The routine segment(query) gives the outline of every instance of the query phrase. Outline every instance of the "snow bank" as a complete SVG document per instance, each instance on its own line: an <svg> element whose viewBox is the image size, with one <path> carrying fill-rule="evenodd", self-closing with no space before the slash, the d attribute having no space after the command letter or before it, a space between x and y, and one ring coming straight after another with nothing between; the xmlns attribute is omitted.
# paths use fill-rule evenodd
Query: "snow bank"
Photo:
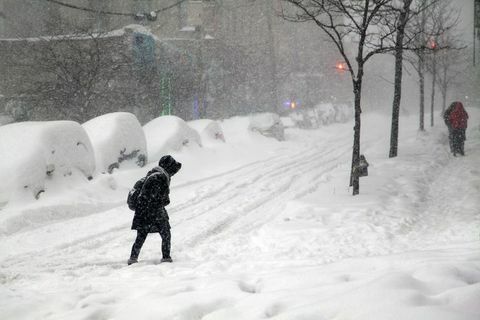
<svg viewBox="0 0 480 320"><path fill-rule="evenodd" d="M116 168L122 166L135 164L143 168L147 161L147 152L145 135L139 122L133 114L124 112L117 112L115 113L106 114L90 120L82 125L90 138L95 152L95 156L97 171L105 173L106 172L110 173Z"/></svg>
<svg viewBox="0 0 480 320"><path fill-rule="evenodd" d="M201 120L196 120L188 122L188 125L196 131L198 132L201 138L202 142L210 141L211 142L216 142L220 141L225 142L225 139L223 131L219 123L213 120L205 119L199 119Z"/></svg>
<svg viewBox="0 0 480 320"><path fill-rule="evenodd" d="M258 132L263 135L268 137L272 137L280 141L284 140L284 128L279 116L273 113L260 113L252 115L250 118L249 130Z"/></svg>
<svg viewBox="0 0 480 320"><path fill-rule="evenodd" d="M173 151L179 151L186 147L201 146L201 139L199 134L193 129L189 127L185 121L178 117L174 116L161 116L149 122L143 127L147 140L147 148L150 159L157 160L162 156Z"/></svg>
<svg viewBox="0 0 480 320"><path fill-rule="evenodd" d="M7 202L13 194L22 189L29 192L33 196L38 197L41 192L45 191L45 180L71 175L73 170L77 169L86 177L90 178L95 170L95 165L92 145L86 133L78 123L70 121L54 121L50 122L24 122L0 126L0 153L2 157L0 163L0 202Z"/></svg>

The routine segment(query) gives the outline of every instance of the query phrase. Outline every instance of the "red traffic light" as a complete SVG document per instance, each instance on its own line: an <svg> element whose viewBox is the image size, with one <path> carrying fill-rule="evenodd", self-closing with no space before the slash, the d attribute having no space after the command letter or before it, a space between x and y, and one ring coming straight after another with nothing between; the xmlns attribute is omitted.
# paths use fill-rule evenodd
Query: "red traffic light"
<svg viewBox="0 0 480 320"><path fill-rule="evenodd" d="M348 66L347 66L346 62L338 61L335 66L337 70L342 72L348 70Z"/></svg>

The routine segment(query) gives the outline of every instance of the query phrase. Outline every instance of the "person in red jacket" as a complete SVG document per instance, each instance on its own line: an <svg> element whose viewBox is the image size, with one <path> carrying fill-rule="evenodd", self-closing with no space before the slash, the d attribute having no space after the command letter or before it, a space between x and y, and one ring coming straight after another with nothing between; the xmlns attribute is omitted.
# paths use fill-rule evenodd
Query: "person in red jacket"
<svg viewBox="0 0 480 320"><path fill-rule="evenodd" d="M464 155L464 142L466 139L466 131L468 119L468 114L465 110L461 102L456 101L451 104L444 114L444 120L449 130L450 149L454 156L458 154Z"/></svg>

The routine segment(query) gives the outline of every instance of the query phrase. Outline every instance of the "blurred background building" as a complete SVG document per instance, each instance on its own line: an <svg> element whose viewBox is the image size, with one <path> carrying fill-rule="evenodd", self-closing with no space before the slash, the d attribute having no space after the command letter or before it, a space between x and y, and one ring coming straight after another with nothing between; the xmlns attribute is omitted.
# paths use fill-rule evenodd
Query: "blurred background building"
<svg viewBox="0 0 480 320"><path fill-rule="evenodd" d="M86 52L77 59L79 64L90 63L83 56L91 54L92 48L100 47L103 74L90 79L96 90L104 93L93 95L90 101L65 97L46 102L60 104L54 109L68 109L62 116L77 114L74 118L80 122L106 111L124 110L134 112L143 122L161 114L174 114L186 119L204 117L217 118L259 111L285 112L293 108L308 108L319 102L348 102L350 98L350 76L336 66L340 61L335 50L313 24L291 24L278 16L282 3L276 0L205 0L201 1L155 0L64 0L60 1L36 0L1 0L0 5L0 71L10 76L0 81L0 93L3 105L28 110L17 112L27 119L56 118L62 113L46 111L38 106L45 102L45 95L39 92L45 88L44 79L50 79L50 95L59 84L58 64L65 60L77 58L71 51ZM57 60L42 70L38 66L46 57ZM90 35L82 38L81 34L86 32Z"/></svg>

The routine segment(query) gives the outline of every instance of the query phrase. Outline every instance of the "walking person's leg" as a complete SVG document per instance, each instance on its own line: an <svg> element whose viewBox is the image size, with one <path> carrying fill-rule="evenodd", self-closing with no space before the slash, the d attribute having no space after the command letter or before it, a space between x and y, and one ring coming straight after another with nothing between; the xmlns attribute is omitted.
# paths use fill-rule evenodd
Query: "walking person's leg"
<svg viewBox="0 0 480 320"><path fill-rule="evenodd" d="M459 150L460 154L463 156L465 155L464 148L464 146L466 138L466 129L461 129L460 135Z"/></svg>
<svg viewBox="0 0 480 320"><path fill-rule="evenodd" d="M168 221L166 221L166 222L162 227L159 232L162 239L162 262L172 262L171 255L170 257L171 241L171 237L170 226Z"/></svg>
<svg viewBox="0 0 480 320"><path fill-rule="evenodd" d="M448 135L450 151L452 153L454 153L453 135L453 129L450 127L448 127Z"/></svg>
<svg viewBox="0 0 480 320"><path fill-rule="evenodd" d="M461 143L461 133L459 129L454 129L453 132L453 147L454 151L453 152L454 156L461 153L460 147Z"/></svg>
<svg viewBox="0 0 480 320"><path fill-rule="evenodd" d="M146 230L137 230L137 236L135 241L132 247L130 258L128 262L129 265L138 261L138 257L140 253L142 247L147 237L148 233Z"/></svg>

